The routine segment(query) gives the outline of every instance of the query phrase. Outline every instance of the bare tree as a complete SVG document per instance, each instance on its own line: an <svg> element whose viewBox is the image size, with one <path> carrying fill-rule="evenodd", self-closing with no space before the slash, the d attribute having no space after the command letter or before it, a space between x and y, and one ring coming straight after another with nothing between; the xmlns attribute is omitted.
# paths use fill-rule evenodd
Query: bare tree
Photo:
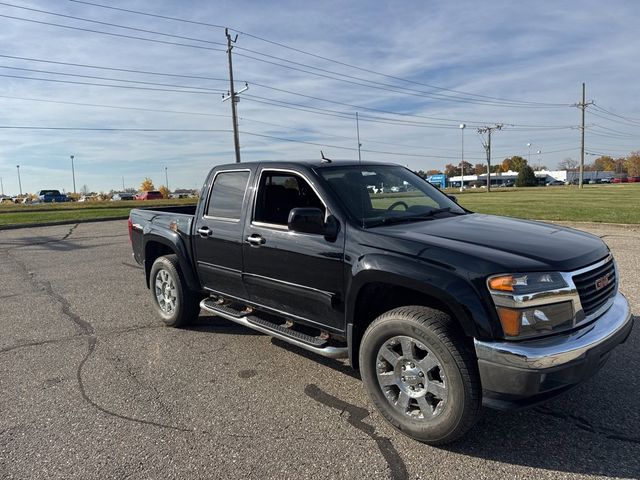
<svg viewBox="0 0 640 480"><path fill-rule="evenodd" d="M566 170L571 171L575 170L578 166L579 165L578 161L572 159L568 157L558 163L558 168L561 170Z"/></svg>

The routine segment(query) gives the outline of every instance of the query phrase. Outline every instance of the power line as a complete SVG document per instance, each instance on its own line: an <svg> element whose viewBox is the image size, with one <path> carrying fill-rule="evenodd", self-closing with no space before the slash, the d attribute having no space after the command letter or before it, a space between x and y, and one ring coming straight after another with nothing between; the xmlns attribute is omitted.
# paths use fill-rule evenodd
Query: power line
<svg viewBox="0 0 640 480"><path fill-rule="evenodd" d="M408 116L455 123L464 122L471 124L481 125L483 122L479 121L465 120L404 113L371 108L323 98L283 89L260 83L252 82L253 85L279 92L316 100L348 107L356 109L364 109L385 114L404 116ZM216 81L228 81L224 79L213 77L179 74L167 72L157 72L92 65L39 59L0 54L0 57L30 61L88 68L154 75L159 76L168 76L184 78L202 79ZM507 124L511 127L518 128L551 129L574 128L573 126L552 125ZM187 88L204 89L203 87L177 85L178 88ZM106 79L103 77L94 77L77 74L74 75L87 78ZM70 74L54 72L39 71L43 72L69 76ZM16 69L18 67L5 67ZM120 79L114 81L125 81Z"/></svg>
<svg viewBox="0 0 640 480"><path fill-rule="evenodd" d="M44 14L54 16L76 20L102 25L125 29L138 32L147 33L192 41L196 41L220 46L224 46L224 43L189 37L150 30L133 27L107 22L89 19L81 17L53 12L45 10L37 9L24 6L20 6L4 2L0 2L0 5Z"/></svg>
<svg viewBox="0 0 640 480"><path fill-rule="evenodd" d="M492 106L522 108L543 108L539 106L528 105L502 104L483 101L475 101L471 99L461 99L454 97L444 97L440 95L406 88L400 90L395 86L361 78L300 63L274 56L258 52L254 53L276 59L315 70L319 71L317 73L309 70L268 60L249 55L238 53L236 55L253 60L308 74L341 82L395 93L439 100L444 100L462 103L468 103ZM253 50L242 48L242 50L246 51L255 52ZM569 105L556 105L554 107L565 107ZM368 82L371 84L365 83L361 82Z"/></svg>
<svg viewBox="0 0 640 480"><path fill-rule="evenodd" d="M223 129L173 129L151 128L131 128L109 127L62 127L40 126L24 126L0 125L0 129L31 130L72 131L91 131L114 132L152 132L175 133L233 133L233 130ZM241 131L242 134L255 137L266 138L295 143L326 147L350 151L357 151L357 148L318 142L314 142L246 131ZM439 155L413 154L401 152L396 152L362 149L363 152L405 157L446 159L458 157L443 156Z"/></svg>
<svg viewBox="0 0 640 480"><path fill-rule="evenodd" d="M67 62L41 59L29 57L16 56L12 55L0 54L0 58L4 58L34 62L51 64L69 66L105 70L148 75L174 77L205 80L220 81L226 82L227 78L221 78L205 76L180 74L176 73L162 72L143 70L93 65L88 64Z"/></svg>
<svg viewBox="0 0 640 480"><path fill-rule="evenodd" d="M163 44L167 45L187 47L213 51L225 51L221 49L198 45L186 44L178 42L174 42L148 38L110 32L66 25L26 18L0 14L0 17L5 18L56 27L74 30L100 34L117 37L144 41Z"/></svg>
<svg viewBox="0 0 640 480"><path fill-rule="evenodd" d="M54 75L67 76L92 79L112 81L147 85L169 87L188 89L208 91L218 93L221 91L205 87L182 85L170 84L132 80L109 77L95 76L91 75L75 74L45 70L24 68L0 65L0 68L6 69L23 71L37 73L42 73Z"/></svg>
<svg viewBox="0 0 640 480"><path fill-rule="evenodd" d="M224 92L219 91L205 91L170 89L159 88L141 87L126 85L103 84L97 83L73 81L69 80L63 80L44 78L29 77L23 76L4 74L0 74L0 77L22 79L58 83L93 86L130 89L150 91L172 92L181 93L199 94L210 95L214 94L219 95Z"/></svg>
<svg viewBox="0 0 640 480"><path fill-rule="evenodd" d="M130 128L108 127L62 127L40 126L20 126L0 125L0 129L33 130L71 131L120 131L143 132L170 132L183 133L187 132L204 133L216 132L225 133L230 133L233 131L226 129L173 129L151 128Z"/></svg>
<svg viewBox="0 0 640 480"><path fill-rule="evenodd" d="M56 100L21 97L2 95L0 95L0 98L15 100L40 102L57 104L92 107L127 110L151 112L156 113L162 113L179 114L203 116L221 117L230 118L229 115L218 114L199 112L182 111L161 109L126 106L118 106L114 105L98 104L75 102ZM255 120L247 119L246 120L254 121Z"/></svg>
<svg viewBox="0 0 640 480"><path fill-rule="evenodd" d="M568 106L568 104L553 103L513 100L466 92L428 84L421 82L387 74L340 61L327 57L309 52L277 42L237 29L231 29L237 32L252 38L316 58L365 72L400 81L411 84L423 86L434 89L444 91L481 98L498 102L513 103L517 103L550 107L555 107ZM224 28L223 26L210 23L191 20L177 17L161 15L136 10L119 8L97 3L80 0L69 0L75 3L83 4L101 8L113 10L176 21L185 23L218 28ZM264 55L263 53L254 51L253 53ZM245 49L247 52L252 50ZM290 60L283 59L285 62Z"/></svg>
<svg viewBox="0 0 640 480"><path fill-rule="evenodd" d="M224 26L215 24L198 21L184 19L176 17L162 15L122 8L94 3L86 1L78 0L68 0L74 3L89 5L102 8L147 16L176 21L197 25L204 26L219 28L224 29Z"/></svg>
<svg viewBox="0 0 640 480"><path fill-rule="evenodd" d="M507 106L519 108L533 108L534 105L490 102L486 100L478 100L471 98L458 98L411 89L398 90L396 86L324 69L241 47L236 48L266 57L275 59L315 70L356 80L358 82L348 81L343 78L319 74L315 72L303 71L309 74L318 75L338 81L350 83L369 88L374 88L401 94L458 102L498 106ZM134 31L211 44L224 46L224 44L203 39L172 34L156 31L89 19L81 17L15 5L0 1L1 5L54 16ZM71 28L96 33L121 36L113 33L39 21L17 17L5 16L5 17L66 28ZM286 65L279 64L247 55L241 56L287 68L293 68ZM178 44L180 45L198 47L193 45ZM144 38L136 37L134 38L145 40ZM537 109L542 105L535 105ZM565 105L553 105L556 107ZM367 82L373 84L362 83Z"/></svg>

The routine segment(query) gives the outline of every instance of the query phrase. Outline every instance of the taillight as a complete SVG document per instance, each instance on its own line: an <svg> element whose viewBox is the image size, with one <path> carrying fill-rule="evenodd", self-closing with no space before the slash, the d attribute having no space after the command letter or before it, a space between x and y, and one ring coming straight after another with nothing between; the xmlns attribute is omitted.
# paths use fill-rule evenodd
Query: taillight
<svg viewBox="0 0 640 480"><path fill-rule="evenodd" d="M132 243L132 232L133 226L131 217L129 217L128 220L128 228L130 243Z"/></svg>

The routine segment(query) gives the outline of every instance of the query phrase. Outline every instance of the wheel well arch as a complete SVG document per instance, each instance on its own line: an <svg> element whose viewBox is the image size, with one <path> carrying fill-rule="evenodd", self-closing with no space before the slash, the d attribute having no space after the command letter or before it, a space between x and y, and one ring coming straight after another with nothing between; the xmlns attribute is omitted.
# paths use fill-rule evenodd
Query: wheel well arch
<svg viewBox="0 0 640 480"><path fill-rule="evenodd" d="M398 307L412 305L429 307L443 312L453 319L464 336L469 339L469 346L473 350L473 339L465 331L464 325L470 321L470 315L458 306L453 306L434 295L406 286L380 282L372 282L364 285L358 291L354 306L354 312L353 317L348 325L349 355L351 365L355 368L359 369L359 352L361 340L368 326L381 314Z"/></svg>
<svg viewBox="0 0 640 480"><path fill-rule="evenodd" d="M149 286L151 269L156 259L162 256L176 254L176 251L171 246L156 240L150 240L145 244L144 255L144 259L145 275L148 288Z"/></svg>

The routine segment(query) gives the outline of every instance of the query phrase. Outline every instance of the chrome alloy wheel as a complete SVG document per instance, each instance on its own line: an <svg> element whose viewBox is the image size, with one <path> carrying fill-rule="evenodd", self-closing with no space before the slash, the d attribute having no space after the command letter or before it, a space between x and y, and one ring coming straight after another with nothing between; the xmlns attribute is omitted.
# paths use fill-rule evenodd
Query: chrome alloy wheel
<svg viewBox="0 0 640 480"><path fill-rule="evenodd" d="M167 314L172 314L175 312L177 305L177 296L176 287L173 278L170 273L163 269L162 269L157 272L155 279L155 293L158 304L163 312Z"/></svg>
<svg viewBox="0 0 640 480"><path fill-rule="evenodd" d="M447 383L441 363L434 353L418 340L408 336L394 336L386 341L379 349L376 360L376 371L378 382L387 400L398 412L411 418L428 420L440 414L447 402L448 392Z"/></svg>

